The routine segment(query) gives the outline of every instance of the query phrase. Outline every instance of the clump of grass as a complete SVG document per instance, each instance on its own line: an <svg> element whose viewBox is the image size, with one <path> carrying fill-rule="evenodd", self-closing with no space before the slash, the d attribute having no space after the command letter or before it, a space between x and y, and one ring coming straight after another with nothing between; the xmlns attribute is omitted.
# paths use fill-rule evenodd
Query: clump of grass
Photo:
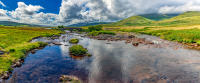
<svg viewBox="0 0 200 83"><path fill-rule="evenodd" d="M71 39L70 38L69 43L75 44L79 43L79 39Z"/></svg>
<svg viewBox="0 0 200 83"><path fill-rule="evenodd" d="M73 46L69 48L69 51L71 55L76 56L82 56L87 55L88 50L81 45L73 45Z"/></svg>
<svg viewBox="0 0 200 83"><path fill-rule="evenodd" d="M98 25L94 25L96 26L89 26L88 29L90 32L95 31L101 31L103 27L104 26Z"/></svg>
<svg viewBox="0 0 200 83"><path fill-rule="evenodd" d="M106 34L113 35L117 35L113 32L109 31L93 31L87 34L90 36L97 36L101 34Z"/></svg>

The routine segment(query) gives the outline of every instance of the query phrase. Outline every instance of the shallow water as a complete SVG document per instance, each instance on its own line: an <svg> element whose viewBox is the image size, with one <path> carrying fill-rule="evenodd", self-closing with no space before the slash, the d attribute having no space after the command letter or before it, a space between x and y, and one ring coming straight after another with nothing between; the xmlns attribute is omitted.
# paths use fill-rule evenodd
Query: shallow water
<svg viewBox="0 0 200 83"><path fill-rule="evenodd" d="M85 83L200 83L200 51L188 49L182 47L176 43L165 41L155 37L143 35L139 37L147 38L149 40L157 43L157 45L140 45L137 47L135 47L130 44L126 44L125 41L109 42L112 44L108 44L108 41L97 40L86 38L81 37L76 34L65 34L58 40L54 40L60 42L65 45L58 46L54 45L48 46L43 49L38 51L34 54L30 54L25 60L25 62L23 66L14 70L11 79L4 81L7 83L51 83L55 83L59 82L59 77L62 75L73 75L79 77ZM69 39L74 37L80 39L80 44L89 50L89 53L93 55L92 57L76 58L70 57L68 53L68 49L71 45L68 43L62 41L68 41ZM43 41L46 39L38 39L34 41ZM70 46L64 46L68 44Z"/></svg>

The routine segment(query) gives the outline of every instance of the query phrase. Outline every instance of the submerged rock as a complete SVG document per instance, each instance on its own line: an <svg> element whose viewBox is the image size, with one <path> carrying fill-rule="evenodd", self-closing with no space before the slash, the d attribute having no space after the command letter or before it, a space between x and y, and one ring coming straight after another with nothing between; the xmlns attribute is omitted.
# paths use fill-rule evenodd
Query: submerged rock
<svg viewBox="0 0 200 83"><path fill-rule="evenodd" d="M63 45L59 42L53 42L54 45Z"/></svg>
<svg viewBox="0 0 200 83"><path fill-rule="evenodd" d="M81 83L81 80L78 78L74 76L64 75L62 75L59 79L60 83Z"/></svg>

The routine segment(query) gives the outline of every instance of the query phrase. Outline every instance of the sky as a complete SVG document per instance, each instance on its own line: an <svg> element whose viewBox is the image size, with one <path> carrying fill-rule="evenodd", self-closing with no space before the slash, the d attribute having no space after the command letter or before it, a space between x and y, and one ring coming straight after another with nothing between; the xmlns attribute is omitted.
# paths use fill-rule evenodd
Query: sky
<svg viewBox="0 0 200 83"><path fill-rule="evenodd" d="M65 26L78 23L93 22L111 22L120 20L134 15L147 14L156 13L167 14L182 13L188 11L200 11L200 0L0 0L0 21L11 21L23 23L52 26L65 25Z"/></svg>

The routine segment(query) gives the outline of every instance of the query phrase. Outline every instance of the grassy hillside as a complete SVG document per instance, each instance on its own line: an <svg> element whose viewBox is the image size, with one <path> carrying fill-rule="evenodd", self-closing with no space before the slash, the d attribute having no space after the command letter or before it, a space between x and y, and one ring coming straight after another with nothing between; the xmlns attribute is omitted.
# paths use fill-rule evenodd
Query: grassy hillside
<svg viewBox="0 0 200 83"><path fill-rule="evenodd" d="M11 27L0 27L0 51L4 51L5 53L4 55L0 55L0 74L6 71L7 71L11 70L11 66L13 62L19 59L24 58L26 53L32 49L39 47L44 45L45 44L40 42L30 43L29 41L36 37L43 36L47 37L46 36L58 35L62 32L61 31L55 30L49 30L40 28L36 28L20 27L13 27L9 26Z"/></svg>
<svg viewBox="0 0 200 83"><path fill-rule="evenodd" d="M151 25L153 21L153 20L148 19L141 16L133 16L126 19L122 20L121 21L109 24L105 25L108 26L142 26Z"/></svg>
<svg viewBox="0 0 200 83"><path fill-rule="evenodd" d="M151 14L147 15L133 16L123 20L110 24L104 25L105 26L183 26L188 25L186 26L191 25L200 25L200 12L186 12L177 16L175 14L173 15L161 15L157 14L153 15Z"/></svg>
<svg viewBox="0 0 200 83"><path fill-rule="evenodd" d="M156 22L155 21L155 25L160 26L173 26L188 25L199 25L200 23L200 12L187 12L182 14L181 14L175 17L168 19Z"/></svg>
<svg viewBox="0 0 200 83"><path fill-rule="evenodd" d="M145 14L143 15L139 15L148 19L150 19L156 21L158 21L171 18L179 15L180 14Z"/></svg>
<svg viewBox="0 0 200 83"><path fill-rule="evenodd" d="M181 42L181 43L198 44L200 50L200 12L196 12L194 11L192 12L186 12L177 16L169 18L169 19L158 20L158 21L153 20L151 19L155 17L154 16L146 17L147 18L140 16L134 16L123 20L112 24L110 24L110 27L106 26L104 26L105 31L106 29L114 31L130 32L134 32L139 33L152 35L161 37L162 38L167 40ZM164 18L166 17L160 16L156 17L159 18ZM147 19L148 18L150 19Z"/></svg>

